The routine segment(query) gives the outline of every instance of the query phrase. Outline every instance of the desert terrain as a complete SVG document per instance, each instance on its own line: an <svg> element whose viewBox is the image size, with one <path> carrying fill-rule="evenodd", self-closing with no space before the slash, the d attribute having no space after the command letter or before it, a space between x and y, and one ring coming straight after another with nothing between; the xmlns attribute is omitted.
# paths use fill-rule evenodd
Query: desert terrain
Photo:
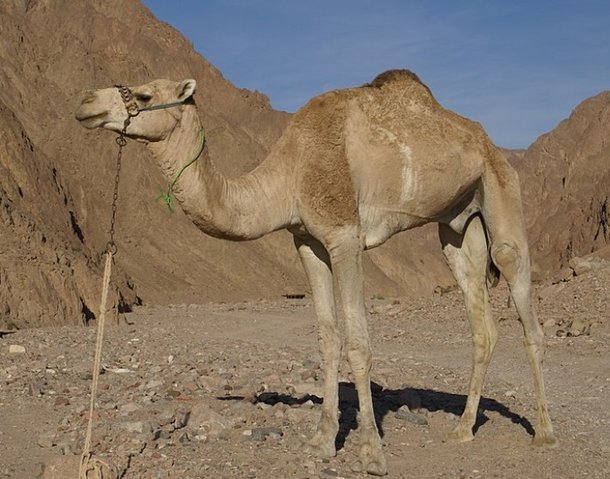
<svg viewBox="0 0 610 479"><path fill-rule="evenodd" d="M358 447L357 400L346 361L341 365L339 453L336 458L322 459L303 453L300 443L314 431L321 403L320 361L314 313L310 299L286 299L282 301L235 302L142 307L127 316L127 323L108 329L93 438L94 452L118 465L126 478L286 478L313 479L366 477L349 470ZM513 308L509 307L504 284L493 290L492 301L500 337L484 389L474 442L448 445L442 441L462 412L470 369L470 335L459 291L415 299L370 299L367 303L374 354L372 378L376 413L389 466L389 478L604 478L610 475L610 325L607 302L610 292L610 267L606 267L536 289L536 305L548 339L545 369L551 414L560 443L556 449L539 450L530 446L535 409L531 375L522 345L522 331ZM23 330L0 338L0 448L3 452L0 478L40 478L46 466L73 458L81 451L86 424L95 330L64 326ZM63 478L60 472L47 470L45 478Z"/></svg>

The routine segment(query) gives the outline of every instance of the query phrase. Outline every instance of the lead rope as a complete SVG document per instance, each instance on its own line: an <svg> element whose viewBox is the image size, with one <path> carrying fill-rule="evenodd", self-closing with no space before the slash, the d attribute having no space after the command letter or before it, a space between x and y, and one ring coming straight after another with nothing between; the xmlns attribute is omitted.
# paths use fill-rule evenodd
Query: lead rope
<svg viewBox="0 0 610 479"><path fill-rule="evenodd" d="M175 176L172 182L168 184L167 192L162 192L158 199L162 201L168 208L170 212L174 212L173 204L174 200L173 190L177 182L185 170L190 166L197 161L200 156L204 150L206 141L205 136L203 129L199 132L198 146L196 152L192 160L191 160L180 169Z"/></svg>
<svg viewBox="0 0 610 479"><path fill-rule="evenodd" d="M103 348L106 309L112 268L113 258L117 251L117 247L114 238L114 230L116 217L119 182L122 156L122 150L127 142L125 138L126 130L130 122L131 115L124 121L124 126L116 142L119 148L117 156L117 164L112 204L112 211L109 235L110 239L107 244L104 272L103 276L99 318L97 330L94 363L92 374L91 393L89 412L89 418L84 445L79 468L79 479L114 479L120 477L116 466L99 458L93 457L91 450L91 443L96 400Z"/></svg>

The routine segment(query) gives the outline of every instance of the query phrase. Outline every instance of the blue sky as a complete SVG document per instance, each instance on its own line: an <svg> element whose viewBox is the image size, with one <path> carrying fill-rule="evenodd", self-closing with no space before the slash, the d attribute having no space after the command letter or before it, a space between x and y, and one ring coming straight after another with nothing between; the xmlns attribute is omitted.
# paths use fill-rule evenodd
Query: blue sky
<svg viewBox="0 0 610 479"><path fill-rule="evenodd" d="M527 147L541 134L554 128L582 100L610 88L610 0L604 0L301 0L143 0L144 4L161 20L173 25L194 44L195 49L214 65L236 86L260 91L268 95L274 108L294 112L310 98L326 90L363 84L382 71L392 68L408 68L418 74L443 105L463 115L481 122L497 145L514 148Z"/></svg>

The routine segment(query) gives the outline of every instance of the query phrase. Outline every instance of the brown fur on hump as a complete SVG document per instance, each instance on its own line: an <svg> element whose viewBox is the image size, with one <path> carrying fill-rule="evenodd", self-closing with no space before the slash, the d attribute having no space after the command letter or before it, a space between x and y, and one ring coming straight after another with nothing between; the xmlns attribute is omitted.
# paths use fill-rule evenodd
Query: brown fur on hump
<svg viewBox="0 0 610 479"><path fill-rule="evenodd" d="M317 217L315 221L321 221L328 226L355 224L359 222L356 196L345 151L344 131L347 106L346 90L329 92L313 99L296 114L292 124L303 141L299 190L305 214L312 213Z"/></svg>
<svg viewBox="0 0 610 479"><path fill-rule="evenodd" d="M395 82L414 81L425 87L429 94L432 95L431 91L416 74L409 70L405 69L393 69L384 72L376 76L370 83L365 84L360 88L382 88L384 85Z"/></svg>

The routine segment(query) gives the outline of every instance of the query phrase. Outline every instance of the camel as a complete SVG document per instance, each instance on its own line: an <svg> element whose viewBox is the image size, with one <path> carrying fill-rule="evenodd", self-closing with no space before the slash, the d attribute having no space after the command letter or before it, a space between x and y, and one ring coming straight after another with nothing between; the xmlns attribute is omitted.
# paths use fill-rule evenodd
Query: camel
<svg viewBox="0 0 610 479"><path fill-rule="evenodd" d="M176 180L175 195L187 217L204 233L229 240L251 240L282 228L291 232L312 289L324 372L324 398L318 427L306 446L313 453L334 457L338 423L338 368L343 346L352 371L359 398L360 451L352 469L382 476L388 472L375 419L370 384L372 357L365 313L362 262L363 251L381 245L394 234L431 222L438 222L441 248L464 296L473 339L473 365L465 409L449 440L463 443L472 439L483 382L498 336L489 305L488 286L501 273L507 282L524 331L524 344L533 373L538 419L532 444L553 446L556 442L546 403L542 369L544 337L531 302L530 262L517 174L480 125L440 106L426 85L409 70L392 70L379 75L370 83L360 87L331 91L315 97L296 113L264 161L252 171L234 178L224 177L214 166L206 149L200 148L203 131L193 96L197 81L190 79L179 82L158 80L136 87L107 88L87 93L75 116L86 129L99 128L119 132L125 127L125 135L145 143L169 181L193 158L199 158ZM335 303L342 305L346 338L342 346Z"/></svg>

